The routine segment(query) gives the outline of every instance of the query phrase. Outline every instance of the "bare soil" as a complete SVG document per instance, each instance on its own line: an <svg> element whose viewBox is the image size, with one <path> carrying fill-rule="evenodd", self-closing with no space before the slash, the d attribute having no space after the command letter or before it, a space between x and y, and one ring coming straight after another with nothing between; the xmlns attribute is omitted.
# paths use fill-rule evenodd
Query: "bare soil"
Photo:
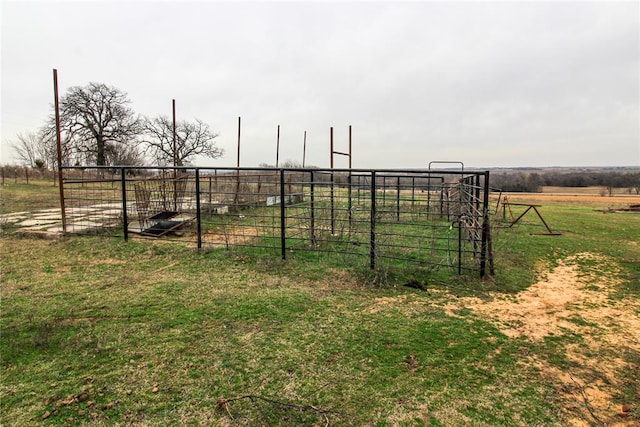
<svg viewBox="0 0 640 427"><path fill-rule="evenodd" d="M260 235L258 228L254 227L228 227L222 232L216 233L210 230L202 234L202 242L212 246L223 246L228 245L230 246L246 244L253 239L259 237Z"/></svg>
<svg viewBox="0 0 640 427"><path fill-rule="evenodd" d="M488 301L471 297L457 299L446 307L452 316L461 308L469 308L479 315L495 322L502 332L509 337L539 341L551 336L580 336L576 343L568 344L565 349L566 356L573 364L573 368L563 370L533 355L523 358L521 363L536 367L544 380L553 385L562 399L566 417L572 426L588 426L594 424L612 426L637 426L639 422L626 419L633 409L628 405L613 402L613 398L623 384L625 373L640 368L625 360L623 355L630 352L637 354L640 350L640 302L612 297L619 286L616 261L594 254L582 253L559 261L556 268L541 271L542 280L512 298L496 294ZM586 260L590 266L588 270L579 266Z"/></svg>

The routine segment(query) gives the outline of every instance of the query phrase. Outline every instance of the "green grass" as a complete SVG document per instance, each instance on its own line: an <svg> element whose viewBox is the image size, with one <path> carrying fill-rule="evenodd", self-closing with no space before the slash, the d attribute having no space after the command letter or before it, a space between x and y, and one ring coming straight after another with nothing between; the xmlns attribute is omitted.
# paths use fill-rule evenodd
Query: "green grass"
<svg viewBox="0 0 640 427"><path fill-rule="evenodd" d="M433 277L428 283L429 292L402 287L402 281L391 281L379 287L369 271L349 271L329 256L311 261L300 255L284 261L264 252L212 250L199 252L179 244L82 236L55 240L28 239L8 234L0 236L2 279L0 314L0 424L5 425L311 425L366 426L567 425L558 392L527 359L532 355L561 370L576 367L566 354L567 345L581 345L583 338L578 334L549 337L540 343L506 337L496 325L463 306L451 313L446 306L461 296L489 297L488 291L511 295L535 283L540 265L554 266L558 259L583 252L597 253L616 259L619 270L602 271L588 259L577 259L586 272L619 277L622 281L616 297L636 301L640 295L640 249L629 236L640 227L640 215L608 214L574 206L556 205L542 211L552 228L562 230L563 236L536 236L539 227L532 219L513 229L495 229L496 277L487 279ZM615 401L633 404L632 420L637 420L640 403L636 387L640 374L627 371ZM629 344L619 356L637 365L639 350ZM571 323L594 327L577 313Z"/></svg>
<svg viewBox="0 0 640 427"><path fill-rule="evenodd" d="M411 292L405 305L389 310L377 307L375 299L407 293L343 282L338 271L319 281L308 280L298 266L267 265L217 252L196 254L191 249L93 238L75 238L63 241L3 239L2 392L3 422L13 425L39 425L42 415L51 414L44 423L59 424L99 421L106 424L139 421L162 424L232 422L228 412L216 409L216 399L250 394L334 411L326 415L337 425L390 425L396 420L406 424L448 416L465 417L492 425L511 425L523 417L534 423L553 421L553 409L546 400L543 386L526 380L531 374L515 368L519 344L506 339L491 324L472 318L451 318L444 313L442 299ZM234 422L254 424L266 416L272 423L317 423L323 419L314 411L300 412L276 406L242 401L228 405ZM505 392L522 394L519 400L505 403ZM419 364L410 368L405 361L413 353ZM74 398L86 393L85 402ZM425 303L414 307L411 301Z"/></svg>
<svg viewBox="0 0 640 427"><path fill-rule="evenodd" d="M29 184L23 183L12 184L8 183L0 187L0 214L15 212L30 211L59 207L60 203L58 188L52 181L34 180L30 180Z"/></svg>

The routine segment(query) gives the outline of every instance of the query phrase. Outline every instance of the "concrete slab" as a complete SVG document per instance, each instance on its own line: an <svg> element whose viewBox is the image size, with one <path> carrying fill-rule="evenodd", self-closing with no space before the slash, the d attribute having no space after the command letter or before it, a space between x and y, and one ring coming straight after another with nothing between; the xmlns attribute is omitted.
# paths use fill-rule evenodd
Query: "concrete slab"
<svg viewBox="0 0 640 427"><path fill-rule="evenodd" d="M101 228L105 228L105 224L97 222L89 221L82 221L82 222L70 224L67 225L67 232L81 233Z"/></svg>
<svg viewBox="0 0 640 427"><path fill-rule="evenodd" d="M103 203L105 204L100 204L92 205L93 208L100 209L116 209L120 208L121 211L122 207L122 204L120 203Z"/></svg>
<svg viewBox="0 0 640 427"><path fill-rule="evenodd" d="M100 211L102 212L100 213L105 216L120 216L122 213L122 209L108 209Z"/></svg>
<svg viewBox="0 0 640 427"><path fill-rule="evenodd" d="M21 221L28 219L28 217L26 216L18 216L14 217L6 216L8 217L4 217L0 218L0 223L5 223L14 224Z"/></svg>
<svg viewBox="0 0 640 427"><path fill-rule="evenodd" d="M37 226L44 226L54 224L59 221L55 220L33 219L29 219L16 224L22 227L29 228Z"/></svg>
<svg viewBox="0 0 640 427"><path fill-rule="evenodd" d="M45 221L50 220L59 221L63 220L61 214L35 214L33 217L34 220L41 220Z"/></svg>
<svg viewBox="0 0 640 427"><path fill-rule="evenodd" d="M45 231L48 233L57 235L61 235L62 233L62 227L60 226L56 226L58 227L47 228Z"/></svg>
<svg viewBox="0 0 640 427"><path fill-rule="evenodd" d="M65 208L65 214L84 214L93 212L100 211L100 209L94 207L88 206L84 207L73 207Z"/></svg>
<svg viewBox="0 0 640 427"><path fill-rule="evenodd" d="M0 218L12 217L17 216L22 216L27 217L33 214L30 212L22 211L24 212L16 212L5 214L0 215Z"/></svg>
<svg viewBox="0 0 640 427"><path fill-rule="evenodd" d="M77 218L81 218L85 216L85 213L70 213L72 214L66 213L66 217L67 219L72 218L70 219Z"/></svg>

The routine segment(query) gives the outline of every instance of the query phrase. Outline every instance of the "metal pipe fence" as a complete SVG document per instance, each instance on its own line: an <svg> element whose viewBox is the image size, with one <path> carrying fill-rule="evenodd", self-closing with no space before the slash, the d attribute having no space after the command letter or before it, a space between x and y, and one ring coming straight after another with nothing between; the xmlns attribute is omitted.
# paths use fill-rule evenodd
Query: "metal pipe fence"
<svg viewBox="0 0 640 427"><path fill-rule="evenodd" d="M85 169L80 176L74 167L64 167L64 200L67 234L86 233L101 234L128 239L160 239L190 244L200 249L254 248L285 258L299 256L333 256L348 264L365 265L373 269L414 264L430 270L446 269L457 274L476 273L482 277L489 273L487 266L492 260L488 220L489 172L467 172L459 171L251 168L151 168L133 167Z"/></svg>

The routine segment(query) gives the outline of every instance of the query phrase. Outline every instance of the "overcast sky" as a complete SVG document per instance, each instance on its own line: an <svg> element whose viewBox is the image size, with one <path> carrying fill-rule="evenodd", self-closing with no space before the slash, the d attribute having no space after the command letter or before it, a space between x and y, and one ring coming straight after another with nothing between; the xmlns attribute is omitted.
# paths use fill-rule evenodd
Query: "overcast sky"
<svg viewBox="0 0 640 427"><path fill-rule="evenodd" d="M198 165L235 166L238 117L242 117L241 166L275 163L277 126L281 125L280 160L302 161L303 135L307 130L307 164L329 167L329 133L334 126L335 150L348 150L348 125L353 126L353 168L424 168L431 161L462 161L468 167L557 166L640 166L640 1L553 2L487 1L354 2L78 1L1 1L1 163L15 162L12 145L18 132L36 131L53 110L52 69L57 68L61 95L69 88L99 81L126 91L137 114L171 116L171 100L176 99L178 119L201 119L219 134L218 145L227 151L221 160L198 160ZM347 167L346 158L336 158L335 167Z"/></svg>

